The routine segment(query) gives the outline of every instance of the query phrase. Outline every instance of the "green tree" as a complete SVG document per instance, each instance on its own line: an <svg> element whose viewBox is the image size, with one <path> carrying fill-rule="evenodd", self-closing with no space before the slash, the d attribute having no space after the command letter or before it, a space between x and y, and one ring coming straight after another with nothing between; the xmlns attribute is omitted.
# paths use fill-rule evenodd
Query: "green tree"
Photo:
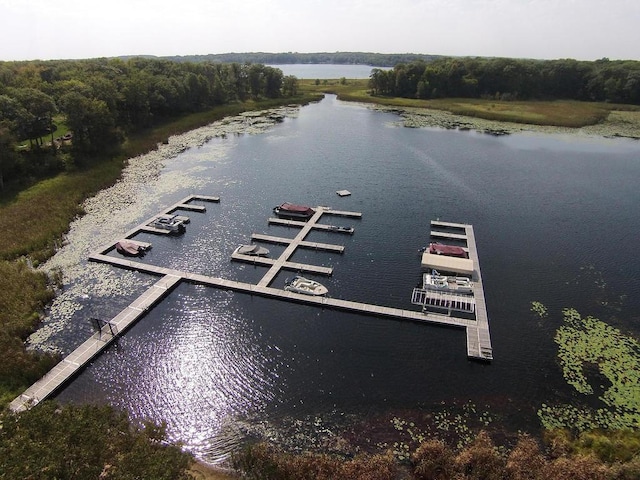
<svg viewBox="0 0 640 480"><path fill-rule="evenodd" d="M263 69L263 66L259 64L251 64L248 69L248 82L250 89L251 94L253 98L258 98L261 94L263 90L263 81L264 81L262 73Z"/></svg>
<svg viewBox="0 0 640 480"><path fill-rule="evenodd" d="M291 97L296 96L298 92L298 78L292 75L287 75L289 76L284 77L283 84L283 95Z"/></svg>
<svg viewBox="0 0 640 480"><path fill-rule="evenodd" d="M16 120L17 124L17 132L22 138L29 139L32 146L35 139L37 145L43 145L42 137L53 134L53 116L57 111L57 107L53 99L48 95L39 90L32 88L20 88L18 89L10 90L10 94L19 103L22 108Z"/></svg>
<svg viewBox="0 0 640 480"><path fill-rule="evenodd" d="M276 68L270 67L264 67L263 73L264 79L264 95L269 98L276 98L280 97L282 92L283 78L283 74L281 70Z"/></svg>
<svg viewBox="0 0 640 480"><path fill-rule="evenodd" d="M73 147L76 152L94 153L106 150L112 151L119 146L121 139L115 127L115 121L105 102L97 99L86 97L76 92L71 92L61 99L62 107L67 117L67 123L73 134Z"/></svg>
<svg viewBox="0 0 640 480"><path fill-rule="evenodd" d="M0 190L4 190L4 182L5 176L11 176L15 169L17 164L17 156L15 150L15 138L12 133L10 128L8 122L0 120Z"/></svg>

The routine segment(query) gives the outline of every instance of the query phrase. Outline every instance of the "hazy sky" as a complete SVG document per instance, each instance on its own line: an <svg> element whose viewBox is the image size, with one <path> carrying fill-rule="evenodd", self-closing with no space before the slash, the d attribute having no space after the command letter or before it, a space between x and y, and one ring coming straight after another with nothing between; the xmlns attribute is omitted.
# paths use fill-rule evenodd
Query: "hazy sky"
<svg viewBox="0 0 640 480"><path fill-rule="evenodd" d="M0 60L61 59L146 54L161 56L237 52L320 52L357 51L391 53L419 53L464 56L494 56L543 59L566 58L593 60L600 58L640 60L640 0L230 0L43 0L0 0Z"/></svg>

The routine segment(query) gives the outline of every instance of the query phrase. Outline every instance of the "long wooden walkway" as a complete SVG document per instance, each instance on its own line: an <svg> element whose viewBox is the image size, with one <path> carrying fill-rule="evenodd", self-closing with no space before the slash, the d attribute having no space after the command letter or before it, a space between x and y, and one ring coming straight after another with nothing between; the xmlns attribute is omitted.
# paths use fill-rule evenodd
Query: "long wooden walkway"
<svg viewBox="0 0 640 480"><path fill-rule="evenodd" d="M280 263L280 269L305 272L330 276L334 272L332 267L317 266L308 264L286 261ZM234 260L257 265L267 266L272 268L278 261L277 259L247 255L236 253L232 253L231 258Z"/></svg>
<svg viewBox="0 0 640 480"><path fill-rule="evenodd" d="M125 259L99 254L93 254L89 260L107 263L122 267L156 275L170 275L179 276L187 281L223 289L242 292L277 299L290 301L351 312L413 321L465 328L467 335L467 356L472 359L489 360L486 349L490 347L488 332L488 321L482 324L476 319L470 319L427 312L401 309L328 297L315 297L296 293L264 285L247 283L174 270ZM476 310L480 307L476 298Z"/></svg>
<svg viewBox="0 0 640 480"><path fill-rule="evenodd" d="M474 289L475 319L436 314L425 311L408 310L327 297L317 297L300 294L269 286L279 271L288 268L330 274L330 268L288 262L297 247L322 248L333 251L340 251L337 245L308 243L304 239L311 230L320 226L317 222L323 214L331 214L358 217L360 213L335 211L318 206L314 215L308 222L296 222L290 225L302 229L293 239L253 235L255 239L287 244L285 251L276 259L261 259L250 257L253 263L263 262L270 268L257 285L187 272L146 264L136 259L118 257L106 255L114 248L115 243L104 247L88 257L90 261L101 262L162 277L157 282L109 322L104 322L98 331L10 404L12 411L19 411L29 408L52 394L73 376L174 288L179 282L184 281L271 298L361 314L462 328L466 330L468 358L490 360L492 356L488 322L473 228L469 225L432 222L433 227L443 226L462 229L469 248L469 255L477 267L474 272ZM193 195L165 210L164 215L179 209L190 209L194 211L205 211L201 208L184 207L194 200L219 201L218 197L206 197ZM130 238L143 229L151 219L128 232L124 238Z"/></svg>
<svg viewBox="0 0 640 480"><path fill-rule="evenodd" d="M339 253L344 253L344 246L340 245L305 241L300 241L297 246L310 249L329 251ZM251 235L252 239L269 243L281 244L285 244L287 245L292 243L294 239L283 237L279 237L255 233Z"/></svg>
<svg viewBox="0 0 640 480"><path fill-rule="evenodd" d="M437 221L431 221L432 228L457 229L465 233L454 233L441 231L432 229L431 236L438 238L448 238L467 241L466 242L468 248L469 258L473 261L474 269L472 277L473 291L475 306L474 312L475 316L475 323L467 328L467 347L469 357L477 359L489 361L493 359L492 346L490 336L489 325L479 260L473 226L465 224Z"/></svg>
<svg viewBox="0 0 640 480"><path fill-rule="evenodd" d="M267 297L352 312L380 316L460 327L467 327L474 324L475 320L412 310L407 310L396 308L320 296L316 297L283 290L279 288L264 286L193 273L185 272L147 264L140 262L99 254L93 254L89 260L107 263L117 266L136 270L147 274L177 276L188 282Z"/></svg>
<svg viewBox="0 0 640 480"><path fill-rule="evenodd" d="M181 281L183 277L169 274L163 277L141 295L109 322L103 324L102 328L68 355L43 377L10 403L10 409L14 411L22 411L48 397L74 376L88 363L165 296Z"/></svg>

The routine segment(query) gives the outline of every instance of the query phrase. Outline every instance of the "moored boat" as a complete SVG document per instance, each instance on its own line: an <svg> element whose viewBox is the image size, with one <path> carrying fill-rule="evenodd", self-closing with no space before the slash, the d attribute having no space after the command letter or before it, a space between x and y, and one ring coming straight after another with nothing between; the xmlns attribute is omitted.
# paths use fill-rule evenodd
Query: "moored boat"
<svg viewBox="0 0 640 480"><path fill-rule="evenodd" d="M306 220L310 218L314 215L315 211L311 207L304 205L290 204L292 203L285 202L278 206L274 207L273 211L278 217L295 218L302 219Z"/></svg>
<svg viewBox="0 0 640 480"><path fill-rule="evenodd" d="M437 270L432 270L431 274L426 272L423 276L423 288L426 290L431 290L444 291L465 294L469 294L473 293L473 285L470 279L466 277L441 275Z"/></svg>
<svg viewBox="0 0 640 480"><path fill-rule="evenodd" d="M142 256L145 252L151 248L151 244L143 244L133 241L129 239L122 239L115 244L116 251L121 254L127 256Z"/></svg>
<svg viewBox="0 0 640 480"><path fill-rule="evenodd" d="M186 229L184 220L176 215L161 215L156 218L152 221L151 226L163 230L167 230L171 232L179 233L183 233Z"/></svg>
<svg viewBox="0 0 640 480"><path fill-rule="evenodd" d="M254 244L249 244L245 245L241 245L237 247L234 251L234 253L251 256L268 256L270 252L268 249Z"/></svg>
<svg viewBox="0 0 640 480"><path fill-rule="evenodd" d="M354 232L354 227L336 226L332 225L328 227L328 230L343 233L353 234Z"/></svg>
<svg viewBox="0 0 640 480"><path fill-rule="evenodd" d="M468 255L464 248L458 246L450 245L443 244L434 242L429 244L428 251L429 253L433 254L450 256L464 258L468 258Z"/></svg>
<svg viewBox="0 0 640 480"><path fill-rule="evenodd" d="M290 291L307 295L320 296L328 293L328 289L317 281L311 280L301 276L296 276L291 281L287 280L284 289Z"/></svg>

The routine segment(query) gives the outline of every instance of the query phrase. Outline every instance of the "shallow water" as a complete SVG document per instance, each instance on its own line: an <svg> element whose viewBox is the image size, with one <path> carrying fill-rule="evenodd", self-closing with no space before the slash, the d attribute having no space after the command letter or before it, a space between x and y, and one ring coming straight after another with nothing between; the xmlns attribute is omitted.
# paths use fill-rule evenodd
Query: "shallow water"
<svg viewBox="0 0 640 480"><path fill-rule="evenodd" d="M183 283L57 396L63 402L105 401L128 409L136 417L167 421L170 435L205 460L218 461L256 431L274 436L294 419L348 415L364 418L395 411L428 410L436 405L467 401L505 412L505 419L518 428L536 428L535 410L544 402L564 401L577 397L565 384L555 361L554 331L561 322L560 308L571 306L638 333L637 313L640 302L639 260L634 255L640 223L638 182L640 171L640 142L573 136L522 134L500 137L467 132L397 127L397 116L339 102L330 95L324 101L291 112L283 123L262 127L254 134L230 133L222 137L214 127L181 154L155 157L145 163L143 180L123 188L112 208L85 216L71 229L69 246L51 266L62 265L67 273L65 290L57 300L43 330L32 338L38 346L68 352L91 333L90 316L112 317L156 280L145 275L85 262L86 254L158 211L193 192L221 196L221 204L207 204L207 213L188 213L192 220L182 237L162 237L144 234L136 238L155 244L144 260L152 264L256 283L267 269L229 262L229 255L238 244L248 242L252 232L294 237L296 230L266 224L273 206L285 201L363 212L362 219L335 219L333 223L356 227L353 236L314 231L310 240L346 245L345 254L299 250L293 260L335 267L333 277L321 280L335 297L410 309L411 290L420 280L419 248L428 243L429 220L437 219L474 224L489 314L495 361L488 365L467 361L464 331L329 311ZM549 307L550 317L541 323L529 311L533 299ZM317 435L317 425L300 423L297 428L306 435ZM337 197L338 189L350 189L351 197ZM272 285L283 286L286 277L283 272ZM283 247L269 246L275 257ZM194 136L175 142L192 142Z"/></svg>

